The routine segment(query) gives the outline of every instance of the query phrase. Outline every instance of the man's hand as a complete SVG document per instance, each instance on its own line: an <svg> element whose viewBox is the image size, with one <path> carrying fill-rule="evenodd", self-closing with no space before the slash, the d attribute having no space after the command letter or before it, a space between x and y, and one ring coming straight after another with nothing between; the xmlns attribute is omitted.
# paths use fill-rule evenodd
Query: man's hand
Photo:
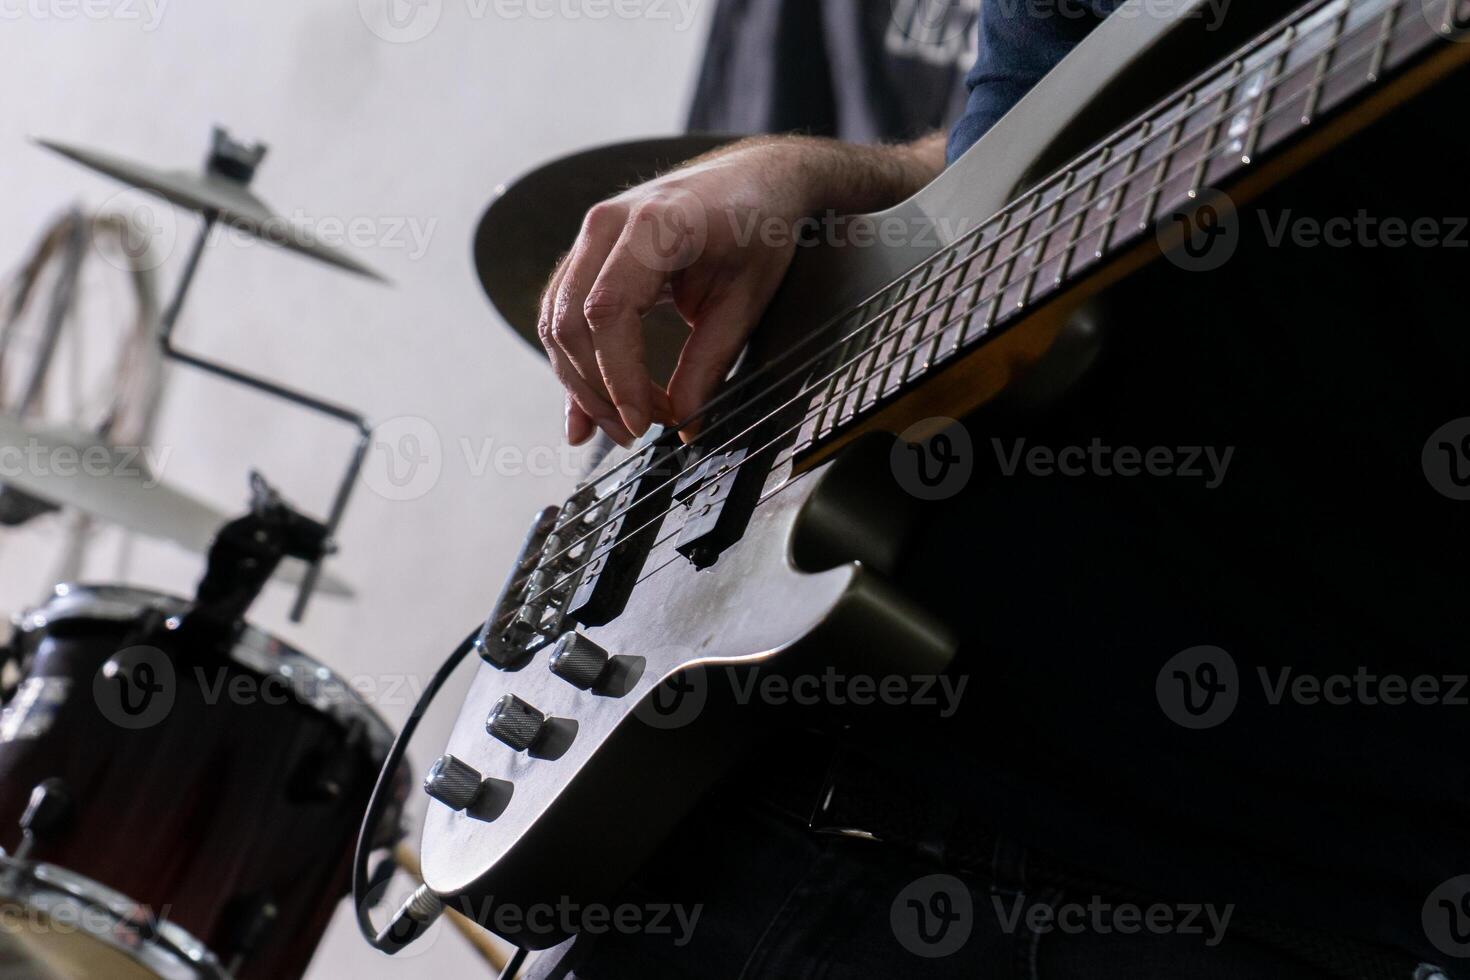
<svg viewBox="0 0 1470 980"><path fill-rule="evenodd" d="M669 424L691 418L703 407L725 376L785 274L797 246L792 228L802 219L822 210L848 213L881 209L905 198L937 174L943 165L943 140L934 136L906 146L867 148L807 137L756 138L725 148L595 206L587 215L575 244L556 270L542 298L538 330L557 376L566 391L566 433L571 444L584 443L597 426L625 446L653 421ZM642 316L662 301L671 301L692 330L665 392L652 381L644 364Z"/></svg>

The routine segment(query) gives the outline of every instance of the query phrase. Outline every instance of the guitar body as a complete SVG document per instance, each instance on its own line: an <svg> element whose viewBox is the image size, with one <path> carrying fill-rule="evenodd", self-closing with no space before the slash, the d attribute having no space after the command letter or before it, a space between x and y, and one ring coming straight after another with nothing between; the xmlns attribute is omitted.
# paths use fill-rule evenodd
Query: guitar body
<svg viewBox="0 0 1470 980"><path fill-rule="evenodd" d="M697 570L666 542L655 549L625 609L614 622L582 631L607 651L637 660L637 678L625 695L613 696L580 690L547 671L544 651L511 673L483 664L460 713L447 750L486 776L514 784L505 810L490 821L436 807L425 828L424 879L446 895L469 898L476 913L485 899L520 909L594 900L622 881L738 752L717 677L699 674L706 666L759 664L778 658L793 670L833 661L854 670L932 673L942 669L952 652L952 639L933 618L885 584L878 569L853 561L820 570L800 570L791 559L794 541L814 550L843 547L843 540L813 538L845 523L847 532L868 537L857 550L877 554L884 529L843 508L843 481L862 478L851 468L834 463L799 478L758 510L744 537L709 569ZM486 734L485 719L500 697L512 692L554 719L575 719L576 730L564 755L552 759L512 752ZM529 931L506 937L535 949L559 942L565 934ZM495 852L495 872L483 881L462 855ZM666 679L665 703L639 709Z"/></svg>
<svg viewBox="0 0 1470 980"><path fill-rule="evenodd" d="M846 430L783 454L762 469L754 505L737 536L710 559L692 560L676 547L679 514L656 514L631 585L615 614L596 624L578 620L574 631L614 659L599 686L574 685L548 668L551 647L532 645L511 660L481 662L445 750L485 780L478 803L462 810L431 803L425 822L422 863L425 881L445 902L518 945L542 950L567 938L551 909L608 900L753 737L753 708L736 704L723 680L731 668L804 674L831 666L848 673L916 675L940 672L954 655L955 639L940 619L884 579L903 542L905 497L892 481L892 433L920 437L998 397L1021 393L1075 370L1076 336L1097 337L1091 302L1106 287L1159 254L1152 240L1058 289L1006 329L904 389ZM1232 12L1223 29L1210 30L1209 5L1195 1L1174 20L1139 15L1136 2L1106 21L960 160L921 193L890 211L863 219L931 230L900 247L799 248L797 259L729 385L770 375L784 353L990 218L1052 172L1290 11ZM547 717L531 748L518 751L487 733L487 719L508 694ZM552 510L540 517L490 623L505 622L558 528ZM1352 132L1325 127L1315 149L1302 139L1278 162L1297 167ZM1407 96L1386 89L1354 110L1359 128ZM640 466L616 452L589 482L614 481ZM1470 44L1446 45L1444 60L1456 67L1470 56ZM1273 179L1264 168L1247 176L1241 196ZM1442 64L1421 79L1421 88L1450 69Z"/></svg>

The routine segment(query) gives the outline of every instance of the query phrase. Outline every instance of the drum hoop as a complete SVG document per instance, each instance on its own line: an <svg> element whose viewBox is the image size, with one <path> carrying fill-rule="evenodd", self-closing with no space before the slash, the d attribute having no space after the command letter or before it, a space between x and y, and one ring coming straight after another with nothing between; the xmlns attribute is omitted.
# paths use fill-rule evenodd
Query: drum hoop
<svg viewBox="0 0 1470 980"><path fill-rule="evenodd" d="M20 861L0 855L0 899L51 915L61 906L75 913L77 931L122 954L165 980L229 980L230 975L203 943L179 925L162 920L141 928L134 917L139 905L126 896L94 880L58 866ZM112 922L100 928L82 912L100 909ZM42 904L34 900L42 895L47 900ZM133 937L131 942L120 939L122 935Z"/></svg>
<svg viewBox="0 0 1470 980"><path fill-rule="evenodd" d="M229 652L232 661L263 676L279 676L287 682L294 696L303 706L332 717L349 730L358 724L377 762L383 760L393 743L394 732L383 717L334 671L289 644L247 623ZM133 621L150 609L171 617L185 613L190 603L168 594L141 587L68 583L56 586L51 600L16 617L15 624L19 633L28 634L44 631L50 624L78 619L123 622Z"/></svg>

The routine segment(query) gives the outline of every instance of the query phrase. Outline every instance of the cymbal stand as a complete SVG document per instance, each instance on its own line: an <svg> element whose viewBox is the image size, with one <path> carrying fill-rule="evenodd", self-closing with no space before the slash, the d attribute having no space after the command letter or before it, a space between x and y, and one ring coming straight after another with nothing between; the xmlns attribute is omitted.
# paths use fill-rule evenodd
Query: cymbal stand
<svg viewBox="0 0 1470 980"><path fill-rule="evenodd" d="M335 536L364 463L371 439L371 427L362 414L268 380L179 349L173 342L173 332L210 235L219 218L218 211L208 210L203 213L201 227L169 304L160 320L160 341L165 357L256 390L349 425L357 430L357 441L334 497L325 524L327 544L321 555L310 562L290 613L291 622L300 622L310 598L316 587L325 555L335 551ZM214 134L214 148L207 166L217 175L248 184L265 152L265 146L246 147L233 141L220 129Z"/></svg>

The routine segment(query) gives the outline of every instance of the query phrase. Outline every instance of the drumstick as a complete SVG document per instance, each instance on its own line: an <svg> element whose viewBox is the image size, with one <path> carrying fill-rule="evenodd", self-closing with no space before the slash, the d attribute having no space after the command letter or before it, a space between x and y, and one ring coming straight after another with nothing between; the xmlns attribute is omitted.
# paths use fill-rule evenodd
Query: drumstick
<svg viewBox="0 0 1470 980"><path fill-rule="evenodd" d="M507 952L480 926L453 909L446 909L447 917L456 929L493 968L497 976L504 970L509 958ZM421 868L417 853L406 843L401 842L395 847L394 856L397 864L417 881L422 882Z"/></svg>

